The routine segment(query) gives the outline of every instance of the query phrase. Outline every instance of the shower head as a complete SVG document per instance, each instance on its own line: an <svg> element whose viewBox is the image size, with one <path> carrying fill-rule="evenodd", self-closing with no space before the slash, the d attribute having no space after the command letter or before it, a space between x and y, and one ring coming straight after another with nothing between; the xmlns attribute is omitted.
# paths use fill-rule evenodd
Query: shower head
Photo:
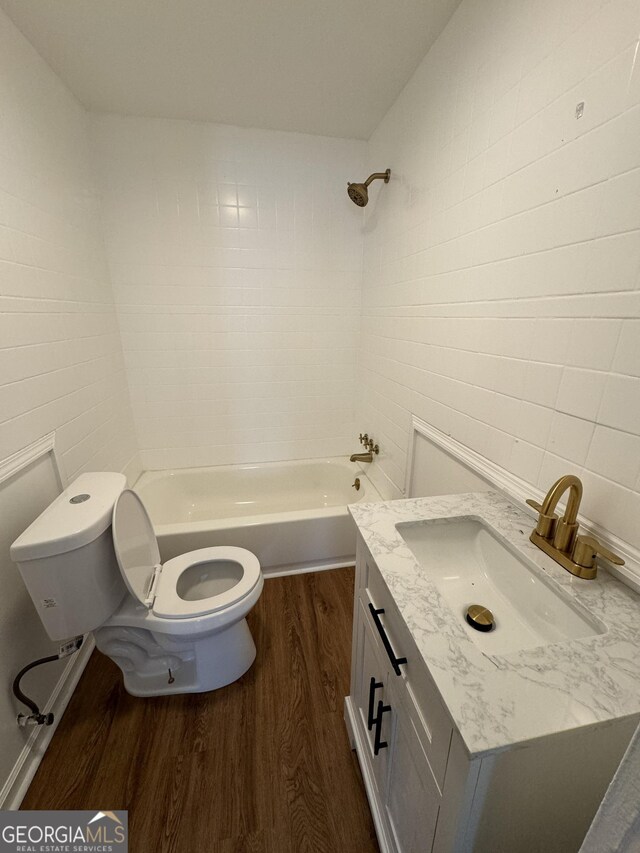
<svg viewBox="0 0 640 853"><path fill-rule="evenodd" d="M348 183L348 194L351 200L358 206L363 207L367 205L368 201L368 187L371 182L376 179L382 179L385 183L389 183L391 171L388 169L384 172L371 174L367 180L363 183Z"/></svg>
<svg viewBox="0 0 640 853"><path fill-rule="evenodd" d="M351 200L358 206L363 207L368 203L368 194L367 189L363 183L348 183L348 194Z"/></svg>

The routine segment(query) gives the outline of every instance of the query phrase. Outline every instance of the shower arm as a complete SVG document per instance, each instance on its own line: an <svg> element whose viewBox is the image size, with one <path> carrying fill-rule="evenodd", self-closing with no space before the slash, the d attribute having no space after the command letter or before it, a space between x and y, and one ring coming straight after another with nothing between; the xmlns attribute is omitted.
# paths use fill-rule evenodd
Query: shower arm
<svg viewBox="0 0 640 853"><path fill-rule="evenodd" d="M386 183L388 183L390 178L390 169L388 169L384 172L372 173L367 179L364 183L364 187L367 189L371 182L377 179L382 179Z"/></svg>

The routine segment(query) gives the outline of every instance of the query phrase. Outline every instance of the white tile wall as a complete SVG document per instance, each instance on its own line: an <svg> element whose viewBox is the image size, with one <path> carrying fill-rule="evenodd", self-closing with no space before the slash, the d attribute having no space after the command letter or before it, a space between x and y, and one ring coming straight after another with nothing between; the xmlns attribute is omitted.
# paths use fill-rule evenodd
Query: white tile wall
<svg viewBox="0 0 640 853"><path fill-rule="evenodd" d="M65 475L70 479L82 470L123 469L133 461L136 449L118 329L100 229L98 202L91 178L85 112L10 22L0 11L0 308L0 459L7 456L54 429Z"/></svg>
<svg viewBox="0 0 640 853"><path fill-rule="evenodd" d="M91 120L96 161L103 188L105 236L118 310L138 438L145 467L151 469L325 456L355 452L354 401L362 258L362 212L347 200L346 180L363 180L366 143L180 121L94 116Z"/></svg>
<svg viewBox="0 0 640 853"><path fill-rule="evenodd" d="M403 484L411 412L545 490L557 475L573 470L585 479L584 512L638 547L640 543L640 7L637 0L488 0L482 3L465 0L370 141L370 170L392 167L391 185L377 188L366 211L361 369L366 390L359 423L375 434L384 452L378 466L398 487ZM576 119L576 106L584 102L583 116Z"/></svg>

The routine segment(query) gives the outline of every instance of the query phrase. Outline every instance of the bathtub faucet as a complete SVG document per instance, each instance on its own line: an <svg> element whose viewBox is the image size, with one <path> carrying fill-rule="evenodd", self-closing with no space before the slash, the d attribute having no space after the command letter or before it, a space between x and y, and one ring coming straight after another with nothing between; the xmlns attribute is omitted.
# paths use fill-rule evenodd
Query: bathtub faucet
<svg viewBox="0 0 640 853"><path fill-rule="evenodd" d="M355 453L350 456L350 462L361 462L372 463L373 459L373 455L372 451L368 451L365 453Z"/></svg>
<svg viewBox="0 0 640 853"><path fill-rule="evenodd" d="M360 462L373 463L373 454L379 455L379 447L372 439L364 442L368 449L367 452L354 454L350 456L350 462Z"/></svg>

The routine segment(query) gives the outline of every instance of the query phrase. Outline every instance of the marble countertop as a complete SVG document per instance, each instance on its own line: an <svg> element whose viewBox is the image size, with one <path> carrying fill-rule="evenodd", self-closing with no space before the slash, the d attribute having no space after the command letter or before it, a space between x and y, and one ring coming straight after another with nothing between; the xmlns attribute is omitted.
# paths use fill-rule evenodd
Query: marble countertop
<svg viewBox="0 0 640 853"><path fill-rule="evenodd" d="M600 567L597 578L589 581L575 578L528 540L535 520L503 496L493 492L475 493L352 505L348 508L424 659L471 757L567 730L640 714L640 596ZM500 656L487 654L471 639L461 618L451 610L394 526L402 522L469 517L481 518L530 562L533 571L545 575L608 627L604 634L525 649Z"/></svg>

